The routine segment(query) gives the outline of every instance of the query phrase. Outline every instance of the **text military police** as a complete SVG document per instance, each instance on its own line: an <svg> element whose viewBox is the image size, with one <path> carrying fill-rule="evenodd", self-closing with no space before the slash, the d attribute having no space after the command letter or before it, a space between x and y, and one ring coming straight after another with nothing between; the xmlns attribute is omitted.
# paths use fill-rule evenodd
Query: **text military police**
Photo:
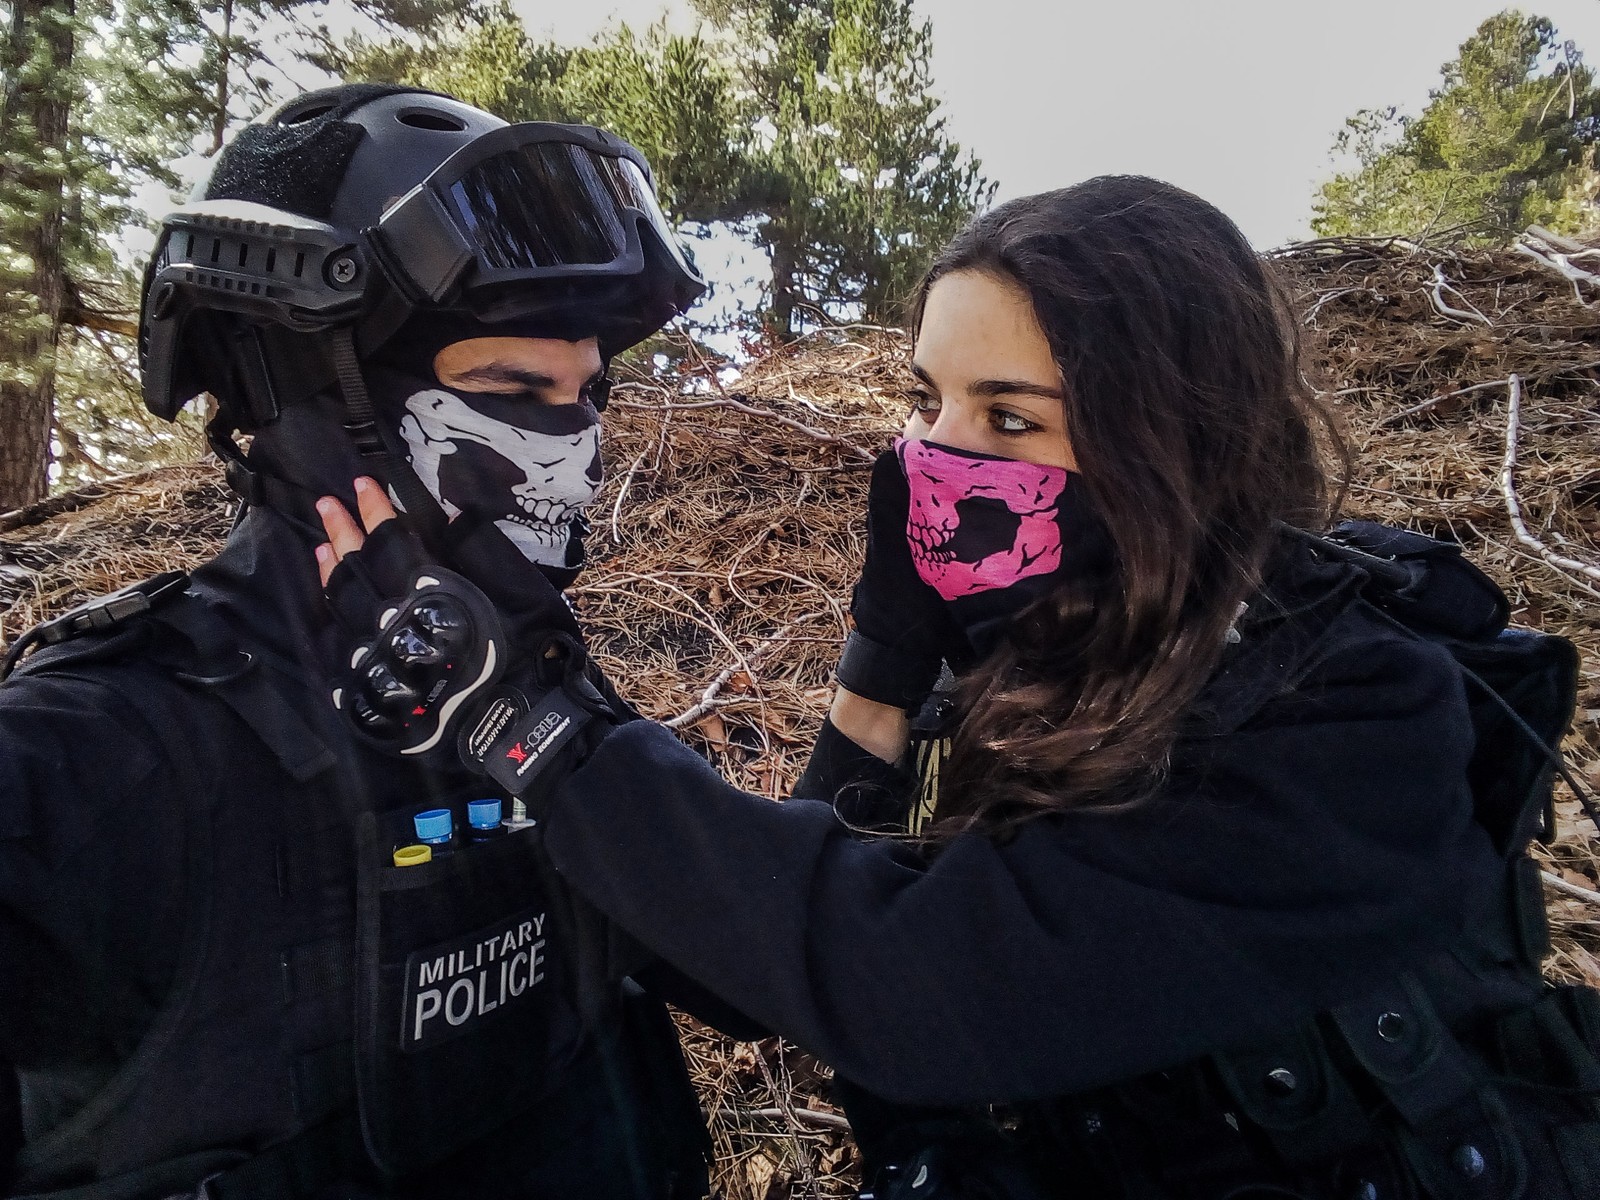
<svg viewBox="0 0 1600 1200"><path fill-rule="evenodd" d="M166 218L145 282L139 353L146 404L167 419L204 392L219 404L209 435L244 506L224 550L187 580L169 575L70 614L19 639L0 699L0 1182L6 1195L119 1200L404 1196L677 1198L705 1193L704 1130L666 1011L607 962L605 924L548 881L537 824L518 821L491 782L427 755L381 756L330 708L316 647L331 635L310 549L323 539L313 505L360 475L380 479L439 561L492 591L532 569L565 588L582 565L583 512L600 485L599 423L609 359L686 310L705 286L659 211L648 166L635 148L593 127L506 123L451 98L415 89L354 84L301 96L235 137L187 205ZM566 610L539 616L578 634ZM396 856L420 837L436 849Z"/></svg>

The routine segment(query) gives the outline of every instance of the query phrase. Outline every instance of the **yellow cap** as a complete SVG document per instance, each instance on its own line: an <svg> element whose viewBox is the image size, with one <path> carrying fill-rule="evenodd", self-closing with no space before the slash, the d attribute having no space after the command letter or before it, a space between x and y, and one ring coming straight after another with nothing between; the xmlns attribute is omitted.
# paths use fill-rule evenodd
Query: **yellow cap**
<svg viewBox="0 0 1600 1200"><path fill-rule="evenodd" d="M420 865L430 862L433 856L431 846L416 844L397 848L393 854L393 862L396 867L406 867Z"/></svg>

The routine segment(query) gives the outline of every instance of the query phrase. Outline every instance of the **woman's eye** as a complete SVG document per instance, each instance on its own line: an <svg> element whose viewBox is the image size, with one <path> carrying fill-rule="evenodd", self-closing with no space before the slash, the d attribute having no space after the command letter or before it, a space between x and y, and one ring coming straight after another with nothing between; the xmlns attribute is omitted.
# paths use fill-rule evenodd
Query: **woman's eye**
<svg viewBox="0 0 1600 1200"><path fill-rule="evenodd" d="M940 399L925 391L913 390L910 394L913 410L925 420L929 420L940 411L942 404Z"/></svg>
<svg viewBox="0 0 1600 1200"><path fill-rule="evenodd" d="M998 432L1009 434L1019 434L1035 432L1041 429L1040 425L1005 409L993 409L991 413L991 423Z"/></svg>

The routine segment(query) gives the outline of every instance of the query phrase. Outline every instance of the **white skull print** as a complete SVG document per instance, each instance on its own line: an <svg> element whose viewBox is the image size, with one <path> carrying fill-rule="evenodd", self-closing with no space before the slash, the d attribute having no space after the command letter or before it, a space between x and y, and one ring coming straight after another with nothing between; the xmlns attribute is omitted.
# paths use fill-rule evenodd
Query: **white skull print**
<svg viewBox="0 0 1600 1200"><path fill-rule="evenodd" d="M409 396L400 428L416 475L452 519L467 510L491 519L530 562L558 567L567 565L574 521L597 496L602 480L599 422L592 409L568 404L568 419L551 423L561 432L542 432L490 418L447 390L428 389ZM540 415L556 416L555 408L529 412L529 424L538 424Z"/></svg>

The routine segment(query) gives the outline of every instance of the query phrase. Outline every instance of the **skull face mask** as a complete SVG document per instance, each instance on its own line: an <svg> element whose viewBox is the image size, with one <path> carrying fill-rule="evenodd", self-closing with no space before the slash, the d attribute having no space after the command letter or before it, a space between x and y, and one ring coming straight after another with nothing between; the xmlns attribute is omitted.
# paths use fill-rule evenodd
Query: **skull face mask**
<svg viewBox="0 0 1600 1200"><path fill-rule="evenodd" d="M589 403L543 405L523 397L452 391L424 385L402 398L399 430L415 473L451 519L465 513L493 523L531 563L555 569L577 568L582 559L583 510L595 499L602 482L599 415Z"/></svg>
<svg viewBox="0 0 1600 1200"><path fill-rule="evenodd" d="M947 602L983 592L1011 588L1024 579L1054 574L1062 565L1061 500L1071 473L1065 469L969 453L927 442L900 440L895 445L908 481L910 497L907 532L914 563L920 577Z"/></svg>
<svg viewBox="0 0 1600 1200"><path fill-rule="evenodd" d="M1111 571L1113 554L1106 530L1088 502L1078 472L963 451L929 442L899 440L894 444L908 483L907 539L917 575L942 598L978 658L989 654L1019 612L1057 587L1066 578Z"/></svg>

